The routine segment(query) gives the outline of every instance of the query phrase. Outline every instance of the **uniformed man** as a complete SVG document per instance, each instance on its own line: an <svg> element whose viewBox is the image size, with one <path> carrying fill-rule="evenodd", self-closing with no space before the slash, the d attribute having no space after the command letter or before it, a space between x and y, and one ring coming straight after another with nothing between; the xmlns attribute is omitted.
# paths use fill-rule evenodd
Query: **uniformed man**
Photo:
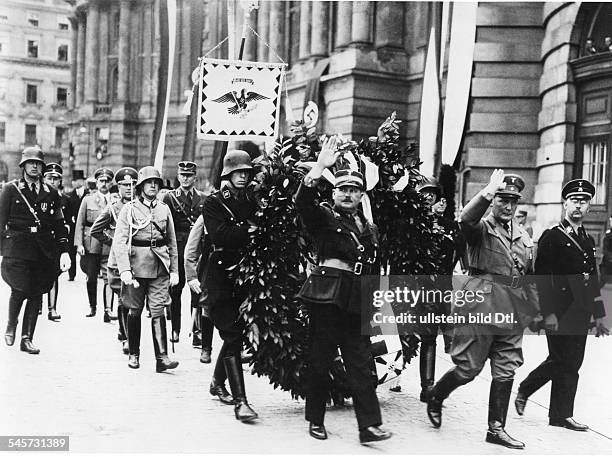
<svg viewBox="0 0 612 457"><path fill-rule="evenodd" d="M443 215L446 208L446 200L441 198L442 190L435 177L426 180L417 187L417 191L423 195L435 219L434 225L445 234L440 248L441 264L438 274L431 282L423 277L419 277L420 282L425 282L421 285L426 289L445 291L452 290L452 276L455 263L463 254L463 244L456 222L451 220L447 220ZM447 325L434 323L418 325L420 341L419 362L421 385L420 401L427 402L435 380L435 369L437 338L439 330L443 333L445 341L445 351L449 352L452 329ZM433 312L439 315L448 315L450 311L450 304L442 302L433 304L433 309L429 305L418 310L424 314Z"/></svg>
<svg viewBox="0 0 612 457"><path fill-rule="evenodd" d="M158 170L150 165L139 170L136 188L136 199L124 205L119 215L113 239L110 262L113 269L116 265L122 282L121 303L129 309L127 320L128 329L129 359L128 366L135 369L139 368L141 324L141 315L147 299L151 315L151 323L157 373L178 367L178 362L168 358L166 321L164 317L164 308L171 303L169 288L178 283L178 258L173 219L169 207L156 198L163 181Z"/></svg>
<svg viewBox="0 0 612 457"><path fill-rule="evenodd" d="M43 175L45 184L54 189L60 194L61 207L64 218L65 226L69 234L70 232L70 228L67 221L72 217L70 203L68 198L62 191L62 185L63 169L58 163L50 163L45 166ZM48 299L48 319L54 321L60 320L61 316L56 311L59 288L59 283L58 279L61 272L58 262L57 269L58 275L55 280L53 286L49 291L47 295Z"/></svg>
<svg viewBox="0 0 612 457"><path fill-rule="evenodd" d="M238 290L229 276L228 270L240 262L250 238L248 229L252 226L257 206L245 193L253 168L249 154L241 150L229 150L223 160L222 178L223 182L221 189L207 197L204 203L203 214L204 223L213 245L213 251L210 257L204 280L204 287L207 289L211 320L218 330L223 342L214 370L210 390L211 394L219 397L222 402L229 402L230 398L224 386L227 377L233 397L236 420L247 422L257 419L258 415L248 404L241 362L241 354L244 323L239 314L239 307L245 298L244 291Z"/></svg>
<svg viewBox="0 0 612 457"><path fill-rule="evenodd" d="M364 443L385 440L391 437L391 433L380 428L382 421L376 390L376 376L372 372L374 365L369 336L361 334L361 287L360 274L376 274L377 228L369 223L359 209L365 186L363 175L358 171L342 170L335 173L334 206L318 205L316 185L324 170L335 165L340 153L337 149L337 140L334 136L324 142L316 163L306 176L295 197L296 208L311 237L315 241L319 265L314 268L299 295L308 306L309 312L310 353L308 357L308 367L305 417L309 424L309 433L314 438L322 440L328 438L324 423L325 408L330 382L329 372L339 346L346 369L358 424L360 441ZM335 290L339 293L321 294L324 290Z"/></svg>
<svg viewBox="0 0 612 457"><path fill-rule="evenodd" d="M178 343L181 326L181 296L185 283L184 252L189 233L197 218L202 212L205 195L194 187L196 179L197 166L194 162L182 161L178 163L177 178L179 182L179 187L166 193L163 200L171 209L175 227L179 257L179 283L171 289L172 304L170 308L172 323L172 336L171 341ZM198 306L199 295L191 290L191 313L193 317L192 337L192 343L194 347L202 346L202 356L210 361L210 355L212 347L213 325L209 318L202 319Z"/></svg>
<svg viewBox="0 0 612 457"><path fill-rule="evenodd" d="M116 319L112 314L112 301L113 293L107 285L106 268L110 247L102 244L90 235L90 229L97 217L110 202L109 190L114 174L109 168L99 168L94 174L97 192L84 197L78 213L75 229L75 239L74 243L81 258L81 268L87 277L87 291L90 309L90 313L85 317L92 317L96 315L97 305L97 287L98 276L101 270L104 282L103 294L104 306L104 322L109 322Z"/></svg>
<svg viewBox="0 0 612 457"><path fill-rule="evenodd" d="M27 300L23 318L22 335L20 350L32 354L39 354L39 349L33 346L32 342L39 311L42 305L42 295L50 290L57 275L58 257L61 270L66 271L70 265L67 232L62 215L60 195L41 180L44 166L44 155L39 146L24 148L20 165L23 176L4 185L0 197L0 249L2 256L1 273L3 278L11 288L7 327L5 335L5 343L11 347L14 343L19 314L24 300Z"/></svg>
<svg viewBox="0 0 612 457"><path fill-rule="evenodd" d="M452 391L474 379L481 371L487 359L491 361L492 381L490 385L487 442L517 449L524 449L524 443L514 439L505 430L507 412L515 371L523 364L522 347L522 331L538 313L537 294L535 287L528 276L533 273L533 243L529 236L513 219L525 183L520 176L512 174L505 175L503 170L495 170L491 176L489 184L466 205L461 214L460 227L467 241L470 277L465 277L462 290L471 292L476 299L464 302L463 306L453 305L453 312L469 321L469 317L478 317L482 320L501 314L507 318L493 320L491 324L459 324L455 326L451 348L451 357L456 366L445 374L433 387L427 408L428 417L435 427L440 427L442 419L442 403ZM489 216L483 217L491 205Z"/></svg>
<svg viewBox="0 0 612 457"><path fill-rule="evenodd" d="M90 234L103 244L112 248L112 243L119 214L124 205L132 200L134 189L138 176L138 172L133 167L123 167L116 172L115 179L118 187L119 199L116 199L105 208L96 219L91 228ZM109 260L107 268L108 282L110 288L119 298L117 307L119 327L118 340L122 343L124 355L129 353L127 334L127 322L129 309L122 304L120 293L121 291L121 282L114 258L114 255L109 254Z"/></svg>
<svg viewBox="0 0 612 457"><path fill-rule="evenodd" d="M536 280L549 350L548 358L528 375L520 385L515 404L518 414L523 415L527 399L550 380L552 382L548 424L576 431L586 431L589 427L573 420L573 409L579 375L578 371L582 364L591 318L595 318L596 336L609 334L608 329L604 326L605 308L601 297L595 257L595 244L593 238L587 234L583 226L583 220L589 209L591 200L595 193L595 187L586 179L577 179L568 182L563 188L561 195L564 202L564 219L558 224L543 232L538 245L538 253L535 265Z"/></svg>
<svg viewBox="0 0 612 457"><path fill-rule="evenodd" d="M74 281L76 274L76 253L77 249L74 243L74 239L76 220L80 207L82 201L87 192L85 185L85 176L83 170L73 170L72 175L72 190L67 193L70 211L64 214L65 220L69 227L69 252L71 261L71 265L68 274L68 281Z"/></svg>

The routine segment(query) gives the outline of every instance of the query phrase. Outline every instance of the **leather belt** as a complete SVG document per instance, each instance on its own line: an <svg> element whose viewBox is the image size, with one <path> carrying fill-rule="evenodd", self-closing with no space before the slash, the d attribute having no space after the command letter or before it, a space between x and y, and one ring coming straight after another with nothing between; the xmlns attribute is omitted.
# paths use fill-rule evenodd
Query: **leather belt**
<svg viewBox="0 0 612 457"><path fill-rule="evenodd" d="M166 246L168 243L167 239L163 238L155 240L155 239L148 240L150 241L144 240L139 240L133 239L132 242L132 246L143 247L150 247L152 248Z"/></svg>
<svg viewBox="0 0 612 457"><path fill-rule="evenodd" d="M36 226L16 227L9 224L9 229L12 231L22 233L40 233L44 232L40 228ZM46 231L49 232L51 231Z"/></svg>
<svg viewBox="0 0 612 457"><path fill-rule="evenodd" d="M528 283L528 279L526 276L522 275L509 276L503 275L487 274L481 275L475 274L483 279L512 288L513 289L521 288Z"/></svg>
<svg viewBox="0 0 612 457"><path fill-rule="evenodd" d="M357 275L361 275L363 272L364 263L360 262L350 262L335 258L331 258L323 260L319 264L319 266L335 268L351 272Z"/></svg>

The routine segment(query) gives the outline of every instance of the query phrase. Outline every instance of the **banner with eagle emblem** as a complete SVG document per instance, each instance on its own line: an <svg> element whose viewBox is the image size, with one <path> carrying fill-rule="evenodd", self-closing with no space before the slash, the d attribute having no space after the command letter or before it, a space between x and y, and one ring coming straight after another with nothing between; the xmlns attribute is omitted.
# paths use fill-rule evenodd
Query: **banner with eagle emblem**
<svg viewBox="0 0 612 457"><path fill-rule="evenodd" d="M205 58L201 60L199 71L199 103L197 133L198 139L221 140L250 140L259 141L276 138L278 133L281 95L281 88L286 64L225 60Z"/></svg>

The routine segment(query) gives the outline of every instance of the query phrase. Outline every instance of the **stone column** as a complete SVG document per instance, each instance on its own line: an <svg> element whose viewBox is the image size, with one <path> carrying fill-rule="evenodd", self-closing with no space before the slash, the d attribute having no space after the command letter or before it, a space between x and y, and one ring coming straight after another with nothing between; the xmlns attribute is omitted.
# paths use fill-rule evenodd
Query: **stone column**
<svg viewBox="0 0 612 457"><path fill-rule="evenodd" d="M393 1L384 1L377 4L375 44L377 48L387 47L386 48L402 49L403 45L403 33L404 11L404 6L401 2Z"/></svg>
<svg viewBox="0 0 612 457"><path fill-rule="evenodd" d="M86 23L84 14L80 13L78 15L77 50L77 75L76 88L77 94L76 101L76 105L79 106L84 103L85 68L86 46Z"/></svg>
<svg viewBox="0 0 612 457"><path fill-rule="evenodd" d="M95 102L97 99L98 63L99 49L99 7L96 1L90 0L89 7L87 14L86 41L86 54L85 69L86 73L85 82L85 102Z"/></svg>
<svg viewBox="0 0 612 457"><path fill-rule="evenodd" d="M246 34L246 40L244 54L243 58L246 60L255 61L257 58L257 45L258 40L257 38L250 29L247 29ZM249 13L247 24L254 30L257 30L258 18L258 10L254 10Z"/></svg>
<svg viewBox="0 0 612 457"><path fill-rule="evenodd" d="M351 44L371 44L372 5L371 3L367 1L354 1L352 7L352 16L351 39Z"/></svg>
<svg viewBox="0 0 612 457"><path fill-rule="evenodd" d="M99 50L98 83L98 87L97 91L98 95L98 100L102 103L108 103L108 61L109 29L109 11L107 7L106 9L100 11L99 42L100 43Z"/></svg>
<svg viewBox="0 0 612 457"><path fill-rule="evenodd" d="M147 2L144 6L144 16L143 31L144 47L143 51L144 55L141 92L141 98L143 102L143 105L150 103L151 85L151 81L154 76L151 71L152 59L151 55L153 51L152 47L153 45L152 41L153 17L153 2Z"/></svg>
<svg viewBox="0 0 612 457"><path fill-rule="evenodd" d="M78 58L77 60L78 52L78 20L76 16L69 17L72 32L71 41L70 53L71 71L71 78L69 96L69 108L75 108L77 101L77 74Z"/></svg>
<svg viewBox="0 0 612 457"><path fill-rule="evenodd" d="M271 49L274 50L284 61L286 56L285 47L285 2L280 0L276 0L270 3L269 44ZM277 57L271 53L268 57L268 61L276 61Z"/></svg>
<svg viewBox="0 0 612 457"><path fill-rule="evenodd" d="M338 1L336 20L336 47L339 48L347 46L351 41L352 17L352 1Z"/></svg>
<svg viewBox="0 0 612 457"><path fill-rule="evenodd" d="M270 7L272 2L268 0L264 0L260 2L258 16L257 31L261 38L258 42L257 55L257 59L264 62L268 60L268 49L263 42L269 42L270 20Z"/></svg>
<svg viewBox="0 0 612 457"><path fill-rule="evenodd" d="M129 45L130 23L130 0L121 0L120 5L118 56L118 75L117 98L119 102L126 103L128 100L128 91L130 63L130 49Z"/></svg>
<svg viewBox="0 0 612 457"><path fill-rule="evenodd" d="M308 1L302 1L300 4L300 22L299 55L299 59L302 60L308 59L310 55L310 51L311 21L312 2Z"/></svg>
<svg viewBox="0 0 612 457"><path fill-rule="evenodd" d="M313 57L320 57L327 56L329 51L329 9L330 3L326 1L314 1L312 4L312 19L311 42L310 50Z"/></svg>

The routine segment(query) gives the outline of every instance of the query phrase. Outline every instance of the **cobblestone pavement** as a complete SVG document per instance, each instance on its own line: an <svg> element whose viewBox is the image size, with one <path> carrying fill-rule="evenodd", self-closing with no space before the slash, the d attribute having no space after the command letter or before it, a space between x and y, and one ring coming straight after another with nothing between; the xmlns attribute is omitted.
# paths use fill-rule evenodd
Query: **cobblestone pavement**
<svg viewBox="0 0 612 457"><path fill-rule="evenodd" d="M418 401L418 363L408 366L402 377L402 392L396 393L381 385L379 393L385 426L396 434L391 440L366 447L359 444L354 415L351 406L330 409L326 418L329 440L322 442L309 438L303 415L304 402L292 400L287 393L272 389L265 378L246 375L248 398L261 417L257 424L244 425L234 419L232 409L211 398L207 391L213 366L199 363L199 351L192 348L187 333L183 333L172 357L180 361L180 366L170 373L155 374L150 325L143 316L141 369L131 371L116 339L117 323L103 324L101 315L88 319L84 279L81 274L74 283L61 277L58 310L63 317L58 323L46 320L46 309L39 321L34 343L42 350L38 357L19 352L18 341L13 348L0 344L0 435L70 435L70 450L79 452L216 453L297 453L492 454L612 454L612 394L609 387L612 373L612 339L590 338L576 401L575 418L593 427L587 434L547 426L548 386L533 396L524 417L518 417L512 406L508 418L507 431L527 443L527 451L514 451L484 442L490 374L486 370L471 383L459 389L445 402L443 428L434 430L426 417L424 404ZM526 362L516 375L519 381L545 357L545 337L525 337L524 351ZM2 283L0 290L3 304L0 316L0 324L4 330L9 289ZM448 357L443 353L439 344L437 378L452 365ZM219 338L215 335L215 350L220 348ZM612 291L605 291L611 302ZM185 316L184 329L189 317Z"/></svg>

